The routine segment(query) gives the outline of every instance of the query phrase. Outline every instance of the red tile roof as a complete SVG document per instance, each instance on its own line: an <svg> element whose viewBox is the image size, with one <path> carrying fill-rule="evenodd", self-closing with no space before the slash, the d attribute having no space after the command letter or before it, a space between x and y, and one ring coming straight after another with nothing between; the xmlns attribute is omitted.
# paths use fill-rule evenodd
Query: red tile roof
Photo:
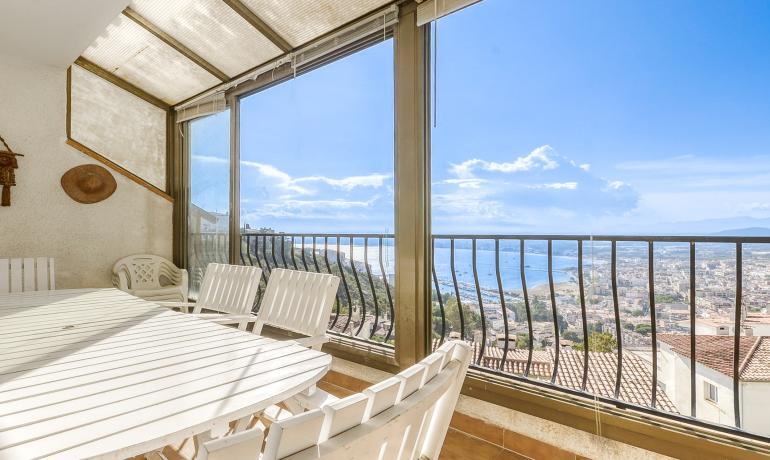
<svg viewBox="0 0 770 460"><path fill-rule="evenodd" d="M770 381L770 337L752 337L740 337L739 358L739 375L741 380L748 381ZM733 364L734 336L718 335L697 335L696 340L696 351L695 358L697 362L729 377L733 377ZM669 345L673 351L685 358L690 359L690 336L686 334L657 334L658 340Z"/></svg>
<svg viewBox="0 0 770 460"><path fill-rule="evenodd" d="M623 358L623 371L621 379L620 400L642 406L650 407L652 382L651 365L638 356L630 352L625 352ZM614 398L617 364L617 355L613 353L589 352L589 369L586 389L588 393ZM583 352L565 348L560 353L559 369L556 380L556 385L578 390L582 389L583 368ZM550 379L555 355L553 349L534 350L530 370L530 378L545 380ZM522 349L510 349L506 357L502 371L513 374L523 374L525 370L529 351ZM481 363L483 367L498 369L503 356L503 348L487 346ZM659 385L656 397L656 407L669 412L678 413L673 403ZM478 345L472 342L474 357L478 356ZM434 348L438 346L438 341L434 340Z"/></svg>

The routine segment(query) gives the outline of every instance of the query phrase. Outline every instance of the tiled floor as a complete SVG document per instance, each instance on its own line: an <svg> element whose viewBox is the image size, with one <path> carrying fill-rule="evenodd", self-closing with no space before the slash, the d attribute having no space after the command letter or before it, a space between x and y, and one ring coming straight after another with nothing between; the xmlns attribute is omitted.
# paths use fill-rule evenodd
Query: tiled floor
<svg viewBox="0 0 770 460"><path fill-rule="evenodd" d="M462 432L450 428L444 443L440 456L440 460L465 460L469 459L478 460L520 460L529 458L498 446L468 435Z"/></svg>

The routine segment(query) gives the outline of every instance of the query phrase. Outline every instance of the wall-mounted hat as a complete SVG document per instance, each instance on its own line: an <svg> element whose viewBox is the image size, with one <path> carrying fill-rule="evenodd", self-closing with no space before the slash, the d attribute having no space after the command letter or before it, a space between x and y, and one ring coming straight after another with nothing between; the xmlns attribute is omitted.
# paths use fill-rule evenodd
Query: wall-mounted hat
<svg viewBox="0 0 770 460"><path fill-rule="evenodd" d="M61 185L68 196L79 203L88 204L96 203L104 200L111 196L117 188L117 184L115 179L108 170L101 166L90 164L75 167L66 172L61 179Z"/></svg>

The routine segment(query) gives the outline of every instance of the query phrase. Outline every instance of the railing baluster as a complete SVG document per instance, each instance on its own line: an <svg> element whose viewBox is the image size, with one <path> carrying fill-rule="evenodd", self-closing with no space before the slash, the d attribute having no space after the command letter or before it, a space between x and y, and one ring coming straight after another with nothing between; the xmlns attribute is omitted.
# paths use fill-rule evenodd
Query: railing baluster
<svg viewBox="0 0 770 460"><path fill-rule="evenodd" d="M696 308L695 297L695 243L690 241L690 284L689 288L690 300L690 372L691 410L691 416L696 418L696 346L695 323Z"/></svg>
<svg viewBox="0 0 770 460"><path fill-rule="evenodd" d="M443 301L439 285L435 267L435 240L433 237L431 240L431 245L432 251L434 255L431 259L431 266L432 276L440 309L441 321L441 334L439 343L439 347L444 342L446 333L446 321Z"/></svg>
<svg viewBox="0 0 770 460"><path fill-rule="evenodd" d="M295 241L296 235L291 235L291 243L290 247L291 255L291 259L294 270L298 270L298 266L296 262L295 249Z"/></svg>
<svg viewBox="0 0 770 460"><path fill-rule="evenodd" d="M614 393L614 398L619 399L621 383L622 375L623 358L622 349L622 332L620 318L617 279L617 241L613 239L611 243L611 277L613 304L614 309L616 332L616 337L618 349L618 353L615 388Z"/></svg>
<svg viewBox="0 0 770 460"><path fill-rule="evenodd" d="M337 322L339 318L341 303L339 292L339 287L335 295L335 315L334 319L330 325L329 325L328 329L333 329ZM333 274L328 258L328 236L324 236L324 255L325 265L327 270L329 274Z"/></svg>
<svg viewBox="0 0 770 460"><path fill-rule="evenodd" d="M656 307L655 293L654 274L654 241L648 241L648 265L649 287L649 298L651 323L652 345L652 377L651 400L651 407L655 409L657 402L657 388L658 384L657 365L657 330Z"/></svg>
<svg viewBox="0 0 770 460"><path fill-rule="evenodd" d="M312 238L312 258L316 273L320 273L319 266L317 261L316 252L316 238L314 235Z"/></svg>
<svg viewBox="0 0 770 460"><path fill-rule="evenodd" d="M578 282L580 303L582 320L583 340L583 370L581 390L586 392L589 367L589 338L584 283L583 258L583 240L577 240L578 260Z"/></svg>
<svg viewBox="0 0 770 460"><path fill-rule="evenodd" d="M239 251L241 263L242 265L246 265L245 258L243 252L243 243L242 239L239 239L238 243L239 245Z"/></svg>
<svg viewBox="0 0 770 460"><path fill-rule="evenodd" d="M479 347L479 353L476 361L476 365L480 365L484 355L486 343L486 323L482 297L479 282L477 268L477 242L476 238L472 238L472 255L473 273L480 315L482 331L481 343Z"/></svg>
<svg viewBox="0 0 770 460"><path fill-rule="evenodd" d="M301 241L301 260L305 271L309 271L308 268L306 260L305 251L305 235L300 235Z"/></svg>
<svg viewBox="0 0 770 460"><path fill-rule="evenodd" d="M552 371L551 383L555 383L558 372L560 353L560 336L556 301L553 277L553 240L548 239L548 248L547 261L549 286L551 301L555 339L555 346L554 367Z"/></svg>
<svg viewBox="0 0 770 460"><path fill-rule="evenodd" d="M343 326L342 332L343 334L347 330L351 322L353 311L353 303L346 277L344 273L344 268L340 256L341 249L340 248L340 237L337 235L336 240L337 264L339 269L344 288L348 302L348 317L344 327Z"/></svg>
<svg viewBox="0 0 770 460"><path fill-rule="evenodd" d="M450 268L452 277L459 317L460 322L461 334L461 339L464 340L466 339L464 316L459 290L456 274L455 267L455 239L450 237Z"/></svg>
<svg viewBox="0 0 770 460"><path fill-rule="evenodd" d="M283 264L283 268L287 269L290 267L288 267L285 255L286 253L285 246L286 236L281 235L281 247L280 249L281 257Z"/></svg>
<svg viewBox="0 0 770 460"><path fill-rule="evenodd" d="M504 327L504 335L505 333L503 355L499 365L499 370L503 370L505 362L506 361L509 349L509 330L507 310L505 302L505 296L500 269L500 240L495 238L495 268L499 294L500 298Z"/></svg>
<svg viewBox="0 0 770 460"><path fill-rule="evenodd" d="M271 255L273 260L274 266L274 267L279 268L280 268L276 257L275 247L276 245L275 241L276 235L272 234L270 239L271 243Z"/></svg>
<svg viewBox="0 0 770 460"><path fill-rule="evenodd" d="M380 236L378 246L379 244L379 261L381 272L389 305L390 317L390 322L387 334L386 333L385 342L387 342L390 338L395 322L395 318L394 307L390 290L388 279L383 260L383 238L384 237Z"/></svg>
<svg viewBox="0 0 770 460"><path fill-rule="evenodd" d="M361 312L362 312L360 325L355 334L358 337L361 332L366 321L366 302L360 282L357 270L355 266L355 261L353 256L354 246L354 237L349 237L350 258L350 262L351 268L353 272L354 278L360 298L361 304Z"/></svg>
<svg viewBox="0 0 770 460"><path fill-rule="evenodd" d="M379 306L374 284L370 266L368 260L368 237L364 237L364 262L368 279L370 284L371 292L373 298L374 310L374 323L371 331L369 337L371 339L376 331L378 326L379 314Z"/></svg>
<svg viewBox="0 0 770 460"><path fill-rule="evenodd" d="M272 269L270 265L268 260L267 245L267 235L263 233L262 237L263 243L263 253L266 269L267 267L268 275L272 272Z"/></svg>
<svg viewBox="0 0 770 460"><path fill-rule="evenodd" d="M743 252L742 243L736 243L736 284L735 307L734 317L735 325L733 359L733 405L735 424L736 428L741 428L740 403L739 397L740 379L740 354L741 332L742 302L743 280L742 274L743 256Z"/></svg>
<svg viewBox="0 0 770 460"><path fill-rule="evenodd" d="M534 337L532 318L528 294L525 271L525 242L522 238L520 241L520 272L522 289L522 293L527 317L528 329L528 356L524 376L528 378L530 371L533 357Z"/></svg>

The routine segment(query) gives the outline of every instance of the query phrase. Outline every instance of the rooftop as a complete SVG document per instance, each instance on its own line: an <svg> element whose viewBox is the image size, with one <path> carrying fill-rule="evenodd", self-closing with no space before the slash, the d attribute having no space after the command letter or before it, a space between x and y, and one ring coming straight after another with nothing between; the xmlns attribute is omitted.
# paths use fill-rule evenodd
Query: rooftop
<svg viewBox="0 0 770 460"><path fill-rule="evenodd" d="M741 337L740 342L739 359L740 363L739 374L742 381L770 381L770 339L766 337ZM697 335L696 340L696 361L701 364L725 375L731 378L733 377L733 358L734 336L704 335ZM674 352L686 358L690 358L690 335L676 334L658 334L658 340L669 345Z"/></svg>

